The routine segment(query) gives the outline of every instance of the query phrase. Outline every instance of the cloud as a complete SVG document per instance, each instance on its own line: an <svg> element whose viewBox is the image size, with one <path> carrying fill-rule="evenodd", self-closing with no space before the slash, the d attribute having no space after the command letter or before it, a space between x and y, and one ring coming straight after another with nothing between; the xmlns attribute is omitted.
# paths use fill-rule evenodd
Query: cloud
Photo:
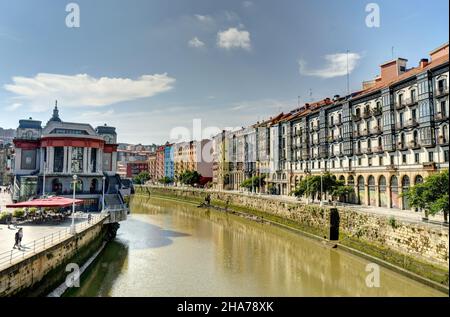
<svg viewBox="0 0 450 317"><path fill-rule="evenodd" d="M347 53L338 53L336 54L325 55L326 64L323 68L317 69L308 69L307 64L304 60L300 59L299 62L299 68L300 74L308 76L314 76L324 78L332 78L341 76L345 76L347 73ZM362 57L357 53L348 53L348 72L350 73L356 68L358 60Z"/></svg>
<svg viewBox="0 0 450 317"><path fill-rule="evenodd" d="M99 107L113 104L153 96L171 90L176 79L170 77L166 74L142 75L138 79L120 78L111 78L107 77L95 78L86 74L68 75L40 73L33 77L23 77L17 76L12 78L13 84L3 85L6 90L15 94L14 99L30 105L32 111L45 111L49 109L55 99L61 102L64 106L71 107Z"/></svg>
<svg viewBox="0 0 450 317"><path fill-rule="evenodd" d="M14 111L20 108L21 106L22 108L22 104L20 103L14 103L9 106L5 108L8 111Z"/></svg>
<svg viewBox="0 0 450 317"><path fill-rule="evenodd" d="M200 48L205 46L205 43L200 40L196 37L195 37L189 41L188 44L191 47Z"/></svg>
<svg viewBox="0 0 450 317"><path fill-rule="evenodd" d="M247 8L253 6L253 2L251 1L243 1L242 6L243 4L243 7Z"/></svg>
<svg viewBox="0 0 450 317"><path fill-rule="evenodd" d="M198 21L205 23L210 23L214 22L214 19L210 16L206 15L202 15L196 14L195 16Z"/></svg>
<svg viewBox="0 0 450 317"><path fill-rule="evenodd" d="M217 37L217 46L228 50L237 48L241 48L247 50L251 50L250 36L250 32L243 30L241 31L236 28L230 28L227 30L218 32Z"/></svg>

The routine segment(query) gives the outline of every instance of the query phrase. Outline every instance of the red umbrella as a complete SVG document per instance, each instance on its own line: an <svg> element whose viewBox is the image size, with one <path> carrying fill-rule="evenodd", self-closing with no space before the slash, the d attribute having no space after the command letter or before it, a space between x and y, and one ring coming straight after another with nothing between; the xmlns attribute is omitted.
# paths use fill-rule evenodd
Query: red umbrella
<svg viewBox="0 0 450 317"><path fill-rule="evenodd" d="M75 201L75 204L79 204L83 203L83 200L77 199L73 199L62 197L51 197L49 198L37 199L29 201L22 202L14 204L10 204L5 207L9 208L32 207L43 208L47 207L54 208L59 208L71 206Z"/></svg>

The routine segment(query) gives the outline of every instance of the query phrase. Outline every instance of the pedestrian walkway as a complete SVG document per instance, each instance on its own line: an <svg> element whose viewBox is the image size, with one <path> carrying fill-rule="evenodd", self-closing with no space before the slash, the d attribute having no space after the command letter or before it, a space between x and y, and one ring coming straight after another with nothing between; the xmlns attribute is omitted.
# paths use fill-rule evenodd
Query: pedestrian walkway
<svg viewBox="0 0 450 317"><path fill-rule="evenodd" d="M7 225L0 225L0 270L24 259L34 254L50 247L72 236L70 232L70 228L72 220L70 218L59 224L55 225L45 225L27 224L14 227L12 224L9 229ZM102 220L107 215L94 213L90 222L88 222L88 214L84 214L75 218L76 232L84 230ZM23 239L21 245L24 246L21 250L13 249L15 232L16 233L19 227L23 229Z"/></svg>
<svg viewBox="0 0 450 317"><path fill-rule="evenodd" d="M423 222L422 217L424 216L423 212L416 212L409 210L402 210L398 209L369 206L350 204L345 204L339 203L337 207L344 207L359 212L372 214L388 218L393 217L401 221L420 224L436 228L447 227L448 229L448 224L444 223L443 215L439 214L434 216L428 216L429 220ZM295 203L313 204L318 206L320 205L319 201L310 201L308 202L304 199L300 200L293 196L272 195L255 193L250 193L250 192L234 190L218 191L214 189L194 189L190 186L189 190L196 190L203 191L233 193L242 195L260 197L284 202ZM165 187L163 186L154 186L157 187Z"/></svg>

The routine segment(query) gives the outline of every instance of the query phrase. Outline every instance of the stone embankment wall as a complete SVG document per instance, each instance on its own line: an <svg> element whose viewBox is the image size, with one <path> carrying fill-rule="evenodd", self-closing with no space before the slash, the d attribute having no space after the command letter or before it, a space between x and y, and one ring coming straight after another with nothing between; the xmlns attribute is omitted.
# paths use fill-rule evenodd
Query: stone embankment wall
<svg viewBox="0 0 450 317"><path fill-rule="evenodd" d="M340 225L339 244L355 249L361 252L375 257L443 284L448 284L449 246L449 232L448 227L441 227L418 223L409 223L391 219L373 214L365 213L342 207L338 207L340 218ZM307 205L297 202L288 202L274 198L227 192L211 191L207 191L211 196L211 204L222 207L227 206L231 209L256 214L271 220L282 223L324 238L329 237L329 216L331 207L325 206ZM206 195L205 191L197 189L165 187L155 187L143 186L136 189L136 194L147 195L167 196L183 200L203 202Z"/></svg>
<svg viewBox="0 0 450 317"><path fill-rule="evenodd" d="M99 248L107 231L107 226L103 225L104 220L65 240L12 266L0 271L0 297L9 296L46 296L58 284L64 281L66 275L71 272L66 272L66 265L70 263L76 263L81 267L85 260Z"/></svg>

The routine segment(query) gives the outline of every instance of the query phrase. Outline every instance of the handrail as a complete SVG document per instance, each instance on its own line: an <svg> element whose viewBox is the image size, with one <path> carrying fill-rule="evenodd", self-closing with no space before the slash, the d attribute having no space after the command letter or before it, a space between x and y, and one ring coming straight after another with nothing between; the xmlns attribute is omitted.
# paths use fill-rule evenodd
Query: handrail
<svg viewBox="0 0 450 317"><path fill-rule="evenodd" d="M14 264L16 264L31 256L43 251L54 245L67 239L68 238L74 236L70 232L70 226L64 229L45 236L30 242L21 246L22 250L14 249L4 252L0 253L0 269L4 269ZM103 220L107 216L103 214L94 215L90 221L87 220L81 223L75 224L75 230L77 233L82 231L87 228L96 224Z"/></svg>

